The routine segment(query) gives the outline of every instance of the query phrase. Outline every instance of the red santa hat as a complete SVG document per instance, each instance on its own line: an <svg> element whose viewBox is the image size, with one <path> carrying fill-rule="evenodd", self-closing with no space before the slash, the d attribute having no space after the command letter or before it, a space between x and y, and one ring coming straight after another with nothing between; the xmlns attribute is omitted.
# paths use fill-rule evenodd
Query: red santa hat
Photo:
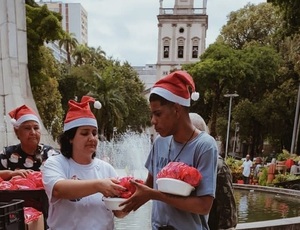
<svg viewBox="0 0 300 230"><path fill-rule="evenodd" d="M28 121L36 121L40 126L40 121L37 115L34 111L34 110L29 107L25 105L23 105L9 112L9 114L11 118L11 122L14 127L19 127L23 122Z"/></svg>
<svg viewBox="0 0 300 230"><path fill-rule="evenodd" d="M183 71L175 71L164 77L155 83L155 84L151 90L150 95L154 93L168 100L181 105L189 107L190 105L190 99L194 100L194 101L198 100L199 96L199 92L195 92L195 85L193 79L187 72ZM189 94L192 93L191 95Z"/></svg>
<svg viewBox="0 0 300 230"><path fill-rule="evenodd" d="M71 99L68 103L69 107L64 123L64 127L63 131L66 131L76 127L83 126L93 126L97 128L98 127L96 118L95 117L90 108L89 102L94 102L94 108L99 109L101 108L101 104L99 101L95 101L95 99L89 96L83 96L80 103L76 101L72 100Z"/></svg>

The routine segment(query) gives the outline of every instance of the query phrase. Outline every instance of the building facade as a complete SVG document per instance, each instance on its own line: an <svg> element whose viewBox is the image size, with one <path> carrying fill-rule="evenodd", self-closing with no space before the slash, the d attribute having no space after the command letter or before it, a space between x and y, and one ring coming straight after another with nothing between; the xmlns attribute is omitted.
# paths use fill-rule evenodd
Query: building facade
<svg viewBox="0 0 300 230"><path fill-rule="evenodd" d="M88 14L87 12L80 3L63 3L60 1L54 2L56 1L42 1L42 0L37 3L40 5L44 5L46 4L49 10L55 12L62 14L62 28L68 33L74 35L79 44L84 44L88 45ZM50 48L53 52L54 57L60 62L64 62L67 58L67 54L65 50L59 47L58 42L49 43L45 45Z"/></svg>
<svg viewBox="0 0 300 230"><path fill-rule="evenodd" d="M194 0L175 0L174 7L172 8L167 8L163 6L163 0L160 0L159 16L157 16L158 22L158 42L157 65L157 80L166 75L171 71L177 69L181 69L182 64L186 64L199 61L199 56L204 52L206 43L206 33L208 26L208 16L206 13L207 0L196 0L198 4L194 4Z"/></svg>

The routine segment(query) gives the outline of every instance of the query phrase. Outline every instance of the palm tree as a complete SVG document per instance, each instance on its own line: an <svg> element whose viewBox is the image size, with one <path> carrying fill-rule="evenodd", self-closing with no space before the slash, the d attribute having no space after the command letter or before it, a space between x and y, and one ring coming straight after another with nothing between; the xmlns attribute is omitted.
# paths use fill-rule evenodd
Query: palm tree
<svg viewBox="0 0 300 230"><path fill-rule="evenodd" d="M79 66L86 63L90 58L91 54L90 52L90 48L85 44L78 44L80 45L76 46L72 54L72 56L75 60L75 66Z"/></svg>
<svg viewBox="0 0 300 230"><path fill-rule="evenodd" d="M74 49L75 49L78 44L78 42L76 38L74 33L71 33L65 32L59 42L59 47L62 48L62 47L66 50L67 54L67 62L70 66L72 64L71 59L71 54Z"/></svg>
<svg viewBox="0 0 300 230"><path fill-rule="evenodd" d="M100 135L109 136L110 132L112 132L113 127L121 127L124 121L124 117L128 117L128 110L127 105L124 99L120 93L120 86L119 84L120 80L116 79L118 77L113 75L113 67L108 67L101 77L99 74L95 73L95 77L97 78L98 83L91 92L90 95L98 99L101 103L103 107L99 110L95 111L95 115L97 120L100 127Z"/></svg>
<svg viewBox="0 0 300 230"><path fill-rule="evenodd" d="M88 61L87 60L87 64L90 64L100 70L103 70L107 65L108 67L107 58L106 60L106 55L105 50L104 52L100 46L95 49L94 47L90 47L90 57Z"/></svg>

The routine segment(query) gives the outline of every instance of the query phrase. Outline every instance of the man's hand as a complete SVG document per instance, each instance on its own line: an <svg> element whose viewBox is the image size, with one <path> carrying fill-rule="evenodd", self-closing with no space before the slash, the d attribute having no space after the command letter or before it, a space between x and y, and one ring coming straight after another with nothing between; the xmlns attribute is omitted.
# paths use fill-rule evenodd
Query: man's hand
<svg viewBox="0 0 300 230"><path fill-rule="evenodd" d="M128 213L132 211L135 211L141 206L150 200L151 200L151 195L156 191L143 184L137 182L133 180L130 180L130 183L134 184L136 188L136 190L134 194L120 205L123 206L124 204L124 208L122 210L123 212L127 212Z"/></svg>

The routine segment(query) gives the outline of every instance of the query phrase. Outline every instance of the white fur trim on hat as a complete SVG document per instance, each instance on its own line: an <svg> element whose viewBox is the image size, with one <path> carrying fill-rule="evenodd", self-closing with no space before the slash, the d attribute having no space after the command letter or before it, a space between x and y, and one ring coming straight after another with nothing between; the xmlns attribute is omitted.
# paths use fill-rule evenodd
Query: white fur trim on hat
<svg viewBox="0 0 300 230"><path fill-rule="evenodd" d="M190 98L186 99L182 97L180 97L174 94L168 90L165 89L160 87L155 87L151 90L150 94L154 93L166 99L175 103L177 103L181 105L189 107L190 105Z"/></svg>
<svg viewBox="0 0 300 230"><path fill-rule="evenodd" d="M64 128L63 130L64 132L73 128L81 126L93 126L97 128L98 128L97 122L96 119L90 118L79 118L64 124Z"/></svg>
<svg viewBox="0 0 300 230"><path fill-rule="evenodd" d="M19 127L23 122L28 121L36 121L40 126L40 122L37 116L33 114L28 114L21 116L18 120L12 121L10 122L12 123L14 127Z"/></svg>

